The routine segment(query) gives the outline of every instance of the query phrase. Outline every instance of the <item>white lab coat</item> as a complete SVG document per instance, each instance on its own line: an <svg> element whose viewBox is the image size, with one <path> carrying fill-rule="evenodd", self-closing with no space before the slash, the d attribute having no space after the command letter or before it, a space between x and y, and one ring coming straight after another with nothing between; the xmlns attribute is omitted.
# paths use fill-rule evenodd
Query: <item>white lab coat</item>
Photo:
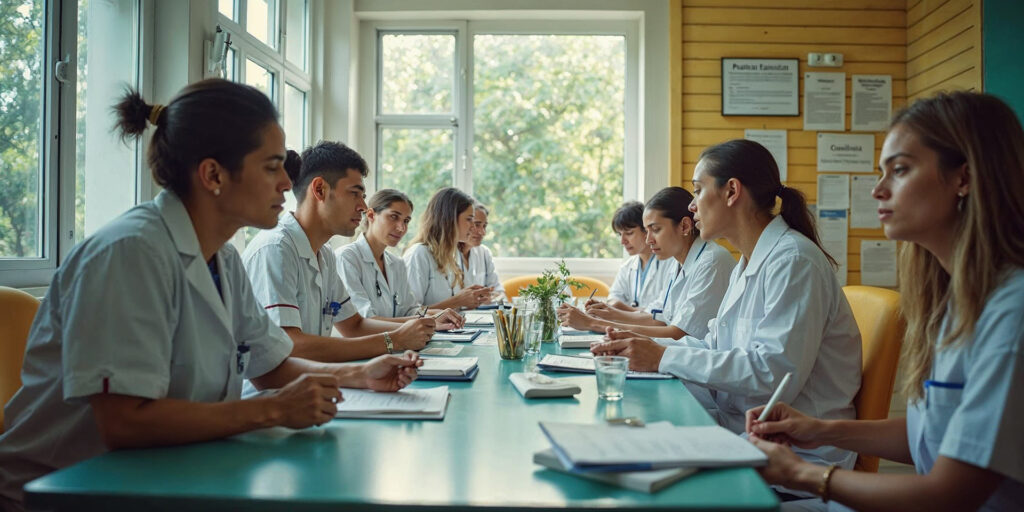
<svg viewBox="0 0 1024 512"><path fill-rule="evenodd" d="M277 367L291 353L292 341L272 323L256 301L236 250L228 243L216 252L222 292L218 293L202 255L193 225L183 203L173 194L163 190L155 200L129 210L74 248L55 275L30 330L22 373L23 385L5 408L6 431L0 438L0 495L20 501L24 483L50 472L106 452L87 398L95 394L110 393L150 399L167 398L206 402L238 400L244 378L258 377Z"/></svg>
<svg viewBox="0 0 1024 512"><path fill-rule="evenodd" d="M692 245L681 267L675 260L662 262L663 265L676 267L677 271L672 273L666 290L663 304L658 304L654 318L677 327L690 336L701 338L707 336L709 320L715 317L729 284L731 271L736 264L730 253L715 242L698 240Z"/></svg>
<svg viewBox="0 0 1024 512"><path fill-rule="evenodd" d="M911 455L918 473L929 473L939 455L996 472L1005 477L980 510L1019 510L1024 502L1024 405L1024 276L1024 269L1016 268L1005 276L998 288L990 294L971 336L946 349L936 348L930 377L925 381L925 399L907 404L907 434ZM945 339L951 319L948 315L940 330L937 342Z"/></svg>
<svg viewBox="0 0 1024 512"><path fill-rule="evenodd" d="M425 244L417 243L408 248L404 256L409 276L409 286L415 300L420 304L431 306L450 298L464 288L456 285L454 274L450 272L446 274L439 271L436 261Z"/></svg>
<svg viewBox="0 0 1024 512"><path fill-rule="evenodd" d="M458 261L464 273L465 286L477 285L487 287L493 287L495 291L503 293L503 289L495 270L492 254L488 247L481 245L470 249L468 266L465 266L465 259L459 255Z"/></svg>
<svg viewBox="0 0 1024 512"><path fill-rule="evenodd" d="M620 267L609 293L609 298L637 308L649 311L662 308L664 301L664 293L670 279L678 267L678 263L674 259L660 260L652 256L648 262L649 267L645 276L640 267L641 261L639 255L633 255L626 259Z"/></svg>
<svg viewBox="0 0 1024 512"><path fill-rule="evenodd" d="M385 251L384 256L387 278L385 278L374 258L371 248L364 235L360 235L355 241L336 250L336 262L343 282L357 311L365 318L380 317L390 318L412 316L420 306L413 296L409 286L407 270L403 259Z"/></svg>
<svg viewBox="0 0 1024 512"><path fill-rule="evenodd" d="M728 290L715 318L709 324L709 332L703 339L689 336L671 342L662 359L659 371L675 375L687 382L707 389L719 423L737 433L744 431L745 410L766 403L785 372L793 372L793 377L781 399L806 414L824 419L851 419L856 417L852 401L861 384L861 338L850 307L827 259L813 242L787 225L779 215L767 225L756 244L749 262L742 259L733 269ZM814 450L796 450L804 459L852 467L856 454L831 447L822 447Z"/></svg>
<svg viewBox="0 0 1024 512"><path fill-rule="evenodd" d="M242 257L257 300L266 310L271 319L281 327L298 327L304 333L322 336L330 336L335 323L345 320L357 313L337 270L334 255L328 246L324 245L314 252L307 236L292 213L283 215L275 229L261 231L247 246Z"/></svg>

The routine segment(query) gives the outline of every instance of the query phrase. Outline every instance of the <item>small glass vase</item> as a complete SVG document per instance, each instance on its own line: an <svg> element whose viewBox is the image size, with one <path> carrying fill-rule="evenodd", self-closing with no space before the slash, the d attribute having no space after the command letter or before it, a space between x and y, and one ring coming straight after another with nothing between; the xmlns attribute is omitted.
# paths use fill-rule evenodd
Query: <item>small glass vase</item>
<svg viewBox="0 0 1024 512"><path fill-rule="evenodd" d="M541 341L547 343L556 341L559 333L559 323L553 299L539 300L536 314L541 324Z"/></svg>

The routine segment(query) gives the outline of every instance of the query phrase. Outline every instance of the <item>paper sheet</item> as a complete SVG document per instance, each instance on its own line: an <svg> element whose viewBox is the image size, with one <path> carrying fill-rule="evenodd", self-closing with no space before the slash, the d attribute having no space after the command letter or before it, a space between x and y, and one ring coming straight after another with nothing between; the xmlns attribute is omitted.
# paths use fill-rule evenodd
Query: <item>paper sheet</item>
<svg viewBox="0 0 1024 512"><path fill-rule="evenodd" d="M817 208L825 210L844 210L850 207L850 182L849 175L845 174L819 174L817 184Z"/></svg>
<svg viewBox="0 0 1024 512"><path fill-rule="evenodd" d="M439 387L422 389L404 389L394 393L377 392L361 389L341 388L344 400L336 405L339 412L438 412L444 409L449 395L448 386Z"/></svg>
<svg viewBox="0 0 1024 512"><path fill-rule="evenodd" d="M441 346L435 343L429 343L427 347L419 351L420 355L447 356L457 356L462 350L462 346Z"/></svg>
<svg viewBox="0 0 1024 512"><path fill-rule="evenodd" d="M873 172L875 168L874 157L874 135L868 134L848 134L818 133L817 138L817 171L822 172Z"/></svg>
<svg viewBox="0 0 1024 512"><path fill-rule="evenodd" d="M865 285L888 287L898 286L897 242L888 240L861 240L861 283Z"/></svg>
<svg viewBox="0 0 1024 512"><path fill-rule="evenodd" d="M751 140L759 143L763 146L772 154L777 164L780 174L781 181L786 182L788 178L788 170L787 130L768 130L746 129L744 133L744 139Z"/></svg>
<svg viewBox="0 0 1024 512"><path fill-rule="evenodd" d="M839 267L835 274L841 286L845 286L847 282L847 273L848 231L847 212L843 210L830 210L822 209L819 204L818 215L818 228L822 244L827 252L839 263Z"/></svg>
<svg viewBox="0 0 1024 512"><path fill-rule="evenodd" d="M892 110L892 77L888 75L852 75L851 82L851 131L885 131L888 127Z"/></svg>
<svg viewBox="0 0 1024 512"><path fill-rule="evenodd" d="M839 131L845 130L845 81L846 74L841 72L805 72L804 77L804 120L803 131L809 131L828 130Z"/></svg>
<svg viewBox="0 0 1024 512"><path fill-rule="evenodd" d="M877 213L878 202L872 195L872 191L878 180L878 175L852 175L851 179L850 192L850 228L881 228Z"/></svg>

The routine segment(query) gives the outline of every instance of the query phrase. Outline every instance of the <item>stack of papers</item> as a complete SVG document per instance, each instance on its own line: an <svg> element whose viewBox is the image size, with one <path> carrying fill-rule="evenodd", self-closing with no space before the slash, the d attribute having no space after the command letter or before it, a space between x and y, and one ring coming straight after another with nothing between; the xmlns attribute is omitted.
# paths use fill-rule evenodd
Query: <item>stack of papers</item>
<svg viewBox="0 0 1024 512"><path fill-rule="evenodd" d="M423 364L418 370L419 379L424 380L472 380L478 372L478 357L452 357L450 358L423 358Z"/></svg>
<svg viewBox="0 0 1024 512"><path fill-rule="evenodd" d="M472 311L465 314L465 324L468 325L489 326L493 326L494 324L493 318L490 312L484 312Z"/></svg>
<svg viewBox="0 0 1024 512"><path fill-rule="evenodd" d="M450 395L447 386L424 389L405 389L393 393L377 392L361 389L341 388L343 401L337 404L337 418L392 419L444 419Z"/></svg>
<svg viewBox="0 0 1024 512"><path fill-rule="evenodd" d="M512 373L509 377L515 388L526 398L570 397L581 392L581 388L578 385L567 382L561 379L553 379L544 375L533 373Z"/></svg>
<svg viewBox="0 0 1024 512"><path fill-rule="evenodd" d="M576 329L572 327L562 325L564 326L560 326L561 334L566 335L574 336L575 335L588 335L593 333L593 331Z"/></svg>
<svg viewBox="0 0 1024 512"><path fill-rule="evenodd" d="M645 471L613 472L597 472L573 473L565 468L551 449L534 452L533 462L553 470L570 474L642 492L652 493L660 490L684 478L697 472L698 468L679 468Z"/></svg>
<svg viewBox="0 0 1024 512"><path fill-rule="evenodd" d="M459 330L440 331L433 334L430 341L464 342L471 342L478 337L482 332L478 329L457 329Z"/></svg>
<svg viewBox="0 0 1024 512"><path fill-rule="evenodd" d="M537 366L543 370L561 372L584 373L595 373L595 363L594 358L566 356L561 355L547 354L539 361ZM631 370L627 372L626 379L674 379L672 375L653 372L639 372Z"/></svg>
<svg viewBox="0 0 1024 512"><path fill-rule="evenodd" d="M554 453L567 471L576 472L598 471L603 472L641 471L671 468L707 468L745 466L762 466L767 464L767 456L752 444L721 426L701 426L681 427L665 422L658 422L642 427L601 424L582 424L541 422L540 427L551 443Z"/></svg>
<svg viewBox="0 0 1024 512"><path fill-rule="evenodd" d="M604 337L602 335L588 334L576 334L568 335L564 334L558 337L558 342L561 348L590 348L591 343L603 341Z"/></svg>

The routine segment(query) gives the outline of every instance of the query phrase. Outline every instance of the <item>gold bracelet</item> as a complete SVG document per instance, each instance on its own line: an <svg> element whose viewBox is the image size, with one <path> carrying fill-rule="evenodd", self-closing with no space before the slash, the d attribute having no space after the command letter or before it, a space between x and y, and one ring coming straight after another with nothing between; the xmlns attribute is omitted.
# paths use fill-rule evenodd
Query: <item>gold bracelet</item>
<svg viewBox="0 0 1024 512"><path fill-rule="evenodd" d="M384 338L386 346L386 349L388 354L393 353L394 349L393 342L390 336L389 332L384 332Z"/></svg>
<svg viewBox="0 0 1024 512"><path fill-rule="evenodd" d="M825 469L822 481L819 486L817 492L821 497L824 503L829 502L829 484L833 474L838 465L832 464Z"/></svg>

